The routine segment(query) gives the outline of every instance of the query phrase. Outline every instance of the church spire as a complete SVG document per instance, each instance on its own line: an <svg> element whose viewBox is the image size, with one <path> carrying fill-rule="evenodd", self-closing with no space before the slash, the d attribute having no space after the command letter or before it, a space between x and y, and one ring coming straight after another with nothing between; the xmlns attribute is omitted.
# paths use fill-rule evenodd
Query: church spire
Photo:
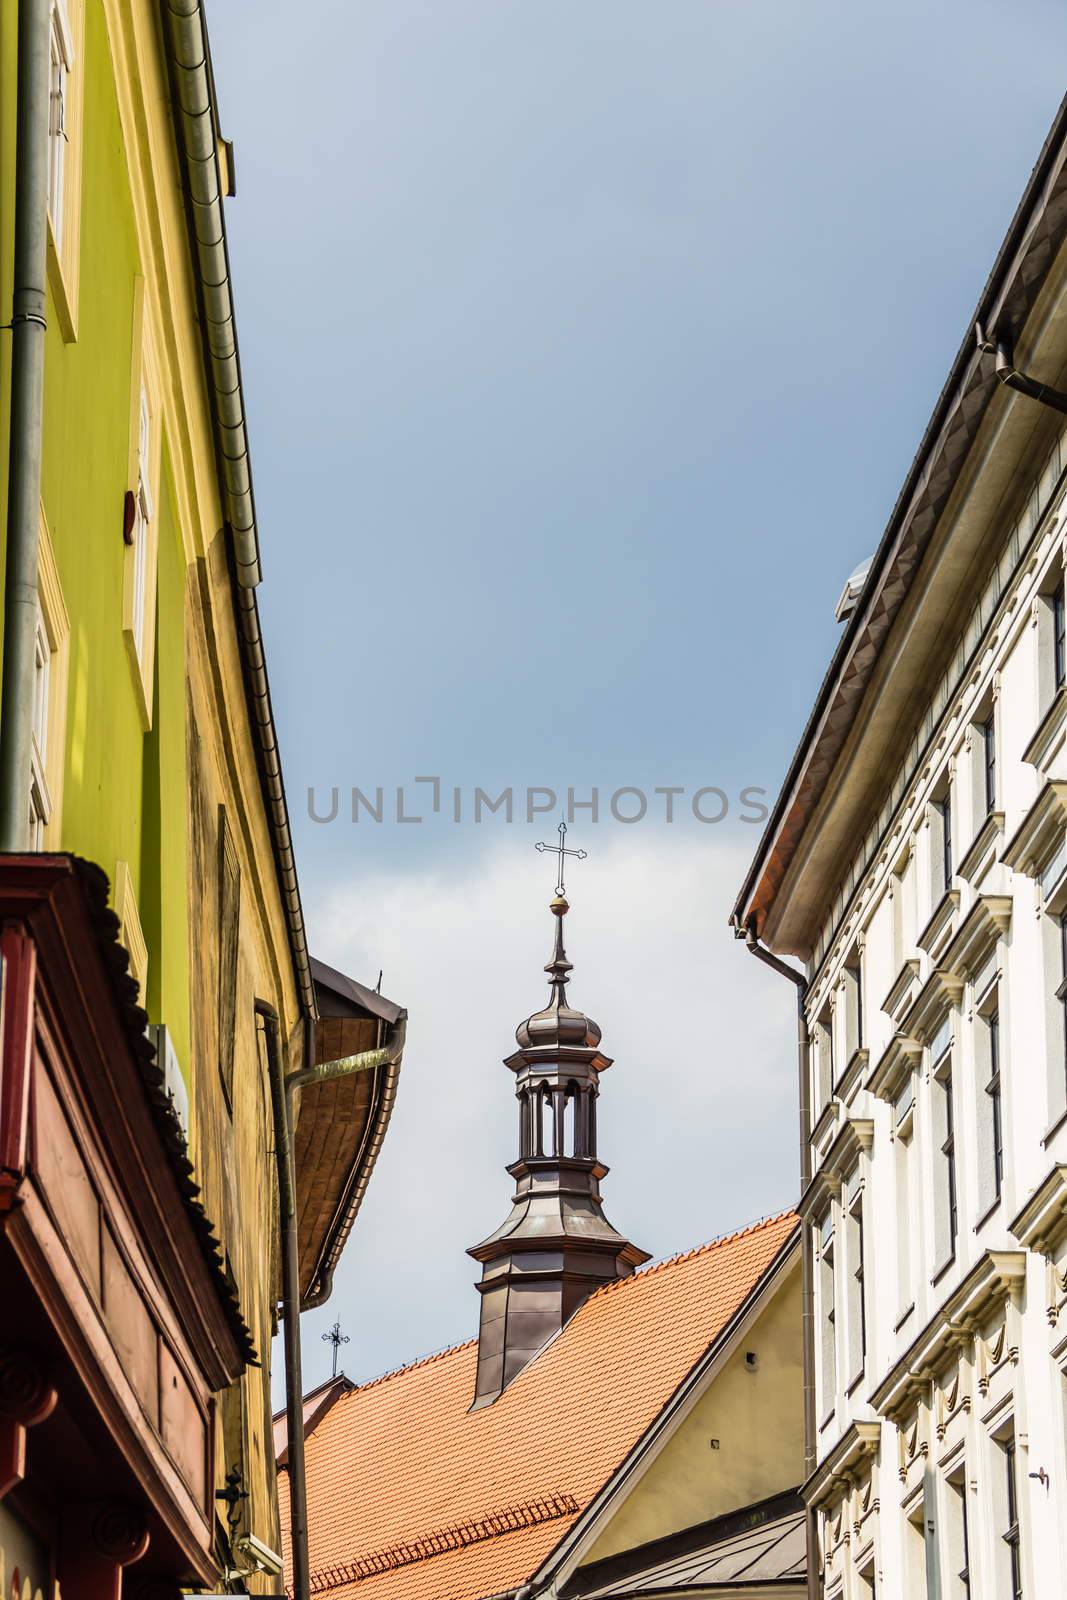
<svg viewBox="0 0 1067 1600"><path fill-rule="evenodd" d="M567 1004L566 991L572 967L565 950L563 928L569 905L563 890L563 861L564 851L565 825L560 825L560 876L550 909L555 919L554 951L545 968L551 986L548 1006L521 1023L515 1035L519 1048L504 1062L515 1074L515 1090L519 1105L519 1158L507 1170L517 1183L511 1213L501 1228L468 1252L482 1264L480 1325L475 1407L491 1403L602 1283L628 1275L649 1256L614 1230L602 1211L599 1183L609 1170L598 1159L596 1144L596 1106L600 1076L612 1063L600 1050L601 1030L593 1020Z"/></svg>

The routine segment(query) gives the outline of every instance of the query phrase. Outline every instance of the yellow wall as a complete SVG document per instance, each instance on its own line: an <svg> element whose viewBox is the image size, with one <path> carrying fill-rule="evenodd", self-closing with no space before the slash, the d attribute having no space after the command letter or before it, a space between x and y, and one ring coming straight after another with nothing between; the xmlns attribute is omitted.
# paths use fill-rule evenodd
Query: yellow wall
<svg viewBox="0 0 1067 1600"><path fill-rule="evenodd" d="M76 39L64 259L50 251L41 515L67 617L63 688L48 727L64 733L48 786L63 799L45 843L96 860L112 882L128 948L141 950L142 1001L152 1022L166 1024L189 1091L190 1152L205 1206L222 1242L262 1364L220 1401L223 1425L216 1428L216 1483L239 1464L250 1495L245 1526L278 1549L269 1372L278 1251L271 1109L252 1003L261 996L279 1011L284 1036L299 1050L298 1005L285 921L245 696L225 547L224 518L187 225L157 0L68 0ZM124 638L127 550L122 537L123 497L134 481L142 372L153 406L155 545L148 589L155 648L137 664ZM0 6L0 301L11 306L17 6ZM226 1104L220 1070L220 929L218 868L223 814L240 878L233 1033L233 1107ZM0 339L0 434L6 439L11 343ZM0 548L6 500L6 445L0 461ZM273 1580L251 1580L251 1588L277 1589Z"/></svg>
<svg viewBox="0 0 1067 1600"><path fill-rule="evenodd" d="M708 1520L801 1484L804 1463L800 1277L799 1256L785 1279L686 1417L610 1520L585 1559L590 1563ZM758 1369L751 1373L745 1366L745 1353L752 1351L758 1355ZM712 1449L710 1440L719 1439L719 1449Z"/></svg>

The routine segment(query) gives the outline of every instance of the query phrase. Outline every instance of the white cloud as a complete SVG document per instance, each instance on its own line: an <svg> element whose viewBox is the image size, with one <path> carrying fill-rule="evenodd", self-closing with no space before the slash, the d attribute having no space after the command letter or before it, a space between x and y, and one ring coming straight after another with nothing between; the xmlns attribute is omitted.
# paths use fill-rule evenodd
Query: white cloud
<svg viewBox="0 0 1067 1600"><path fill-rule="evenodd" d="M517 1121L511 1074L502 1066L520 1020L546 1002L543 967L551 948L551 858L495 848L478 861L403 874L362 875L337 884L314 914L315 952L336 967L372 984L384 968L383 991L410 1010L408 1042L394 1118L326 1308L304 1318L305 1388L329 1374L330 1350L317 1336L338 1316L352 1341L344 1351L346 1371L361 1378L477 1332L476 1264L464 1254L506 1216L511 1189L504 1167L516 1154ZM605 1210L614 1224L655 1255L670 1254L796 1199L795 998L791 987L748 956L732 939L724 921L752 842L663 829L657 836L601 838L595 857L574 867L569 880L568 954L574 965L569 998L599 1021L613 1066L601 1082L599 1152L612 1169L603 1186Z"/></svg>

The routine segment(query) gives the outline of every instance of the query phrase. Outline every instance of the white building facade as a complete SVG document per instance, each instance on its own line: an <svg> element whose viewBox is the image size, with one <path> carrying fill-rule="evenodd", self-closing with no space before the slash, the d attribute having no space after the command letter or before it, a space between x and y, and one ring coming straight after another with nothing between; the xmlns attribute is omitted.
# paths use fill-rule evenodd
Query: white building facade
<svg viewBox="0 0 1067 1600"><path fill-rule="evenodd" d="M802 1116L807 1165L802 1203L810 1294L806 1362L810 1379L807 1499L817 1540L809 1589L832 1600L1038 1600L1067 1593L1067 502L1067 415L1036 397L1013 365L1052 386L1067 378L1067 124L1061 111L978 308L980 325L1002 336L1000 359L965 340L871 569L843 595L844 634L733 915L749 946L803 963Z"/></svg>

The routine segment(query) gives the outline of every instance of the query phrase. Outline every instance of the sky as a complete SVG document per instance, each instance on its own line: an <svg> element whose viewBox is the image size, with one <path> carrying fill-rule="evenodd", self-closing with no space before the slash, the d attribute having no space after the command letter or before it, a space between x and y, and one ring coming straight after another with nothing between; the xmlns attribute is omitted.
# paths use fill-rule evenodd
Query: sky
<svg viewBox="0 0 1067 1600"><path fill-rule="evenodd" d="M575 799L570 842L589 851L569 876L572 997L599 1021L615 1065L602 1084L600 1136L608 1217L655 1256L680 1250L793 1202L797 1185L794 994L732 941L726 917L838 636L833 607L848 575L876 546L1063 90L1067 10L1052 0L709 0L307 0L298 12L277 0L214 0L209 13L223 130L235 142L237 193L227 210L263 559L260 601L312 950L408 1007L411 1021L396 1113L327 1307L303 1318L306 1386L329 1374L328 1325L341 1319L346 1371L361 1379L476 1332L475 1263L464 1253L507 1215L516 1124L510 1075L501 1065L519 1021L544 1003L553 861L534 852Z"/></svg>

